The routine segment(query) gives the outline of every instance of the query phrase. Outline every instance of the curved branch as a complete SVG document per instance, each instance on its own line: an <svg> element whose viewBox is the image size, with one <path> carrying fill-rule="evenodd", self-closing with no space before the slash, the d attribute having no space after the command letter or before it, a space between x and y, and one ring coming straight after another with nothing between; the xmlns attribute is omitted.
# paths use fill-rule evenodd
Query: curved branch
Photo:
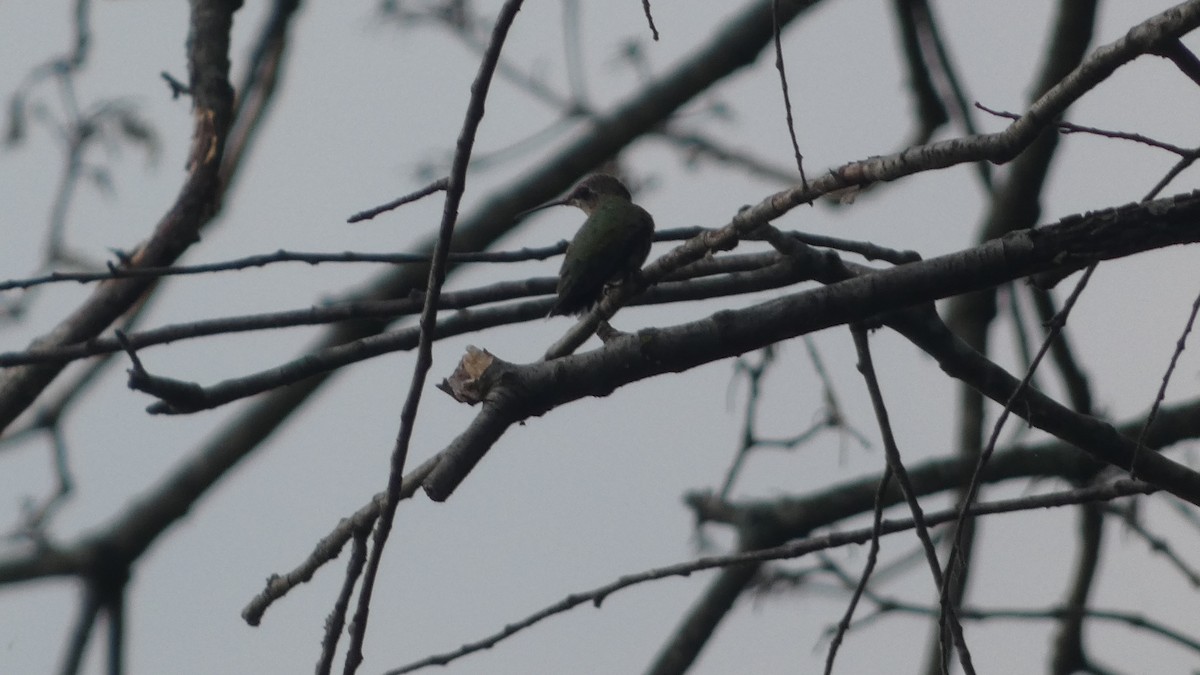
<svg viewBox="0 0 1200 675"><path fill-rule="evenodd" d="M422 485L432 499L446 499L511 423L543 414L559 405L588 396L605 396L623 384L733 356L780 341L851 321L864 321L883 313L989 287L1047 269L1124 256L1151 247L1200 240L1200 226L1193 221L1200 212L1199 192L1068 218L1057 224L1018 232L962 252L882 270L853 268L808 252L803 264L828 286L794 294L743 309L723 311L701 320L664 329L649 329L611 341L603 349L528 365L501 364L488 377L491 388L483 399L483 409L475 421L441 453L442 459ZM1200 475L1155 454L1142 459L1163 487L1194 503L1200 502ZM1098 420L1072 412L1035 392L1041 408L1055 420L1050 432L1066 439ZM1081 445L1106 462L1128 467L1133 457L1131 441L1087 434ZM960 378L1003 403L1013 389L996 378L1007 373L989 362L988 381L978 383L960 374ZM939 348L971 351L938 333ZM921 323L910 318L892 317L905 331ZM1045 427L1046 419L1030 419L1035 426ZM1019 406L1018 413L1029 419L1029 410Z"/></svg>
<svg viewBox="0 0 1200 675"><path fill-rule="evenodd" d="M233 89L229 82L229 45L233 14L241 5L240 0L193 0L188 52L194 123L187 175L177 200L158 223L152 235L129 258L128 265L137 267L169 265L197 240L199 231L219 211L222 189L220 167L233 112ZM86 302L48 333L32 342L37 347L60 346L85 341L96 336L142 299L153 286L153 281L146 279L120 279L101 283ZM8 426L62 370L63 364L42 364L8 369L0 377L0 430Z"/></svg>

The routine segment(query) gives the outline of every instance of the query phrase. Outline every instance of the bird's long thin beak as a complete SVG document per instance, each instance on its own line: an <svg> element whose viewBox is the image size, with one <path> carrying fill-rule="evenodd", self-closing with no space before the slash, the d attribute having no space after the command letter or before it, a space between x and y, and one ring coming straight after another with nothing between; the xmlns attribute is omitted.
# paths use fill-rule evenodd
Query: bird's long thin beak
<svg viewBox="0 0 1200 675"><path fill-rule="evenodd" d="M518 213L514 217L514 219L520 219L532 213L549 207L558 206L569 205L569 201L564 197L563 199L555 200Z"/></svg>

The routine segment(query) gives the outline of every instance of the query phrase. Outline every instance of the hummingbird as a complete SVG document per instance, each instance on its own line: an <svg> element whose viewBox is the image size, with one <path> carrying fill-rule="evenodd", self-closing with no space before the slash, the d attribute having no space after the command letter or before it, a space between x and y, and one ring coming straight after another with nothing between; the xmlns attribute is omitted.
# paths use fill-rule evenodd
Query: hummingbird
<svg viewBox="0 0 1200 675"><path fill-rule="evenodd" d="M577 185L565 198L542 205L533 210L559 205L571 205L579 208L588 216L569 245L560 270L555 301L547 316L580 314L589 310L601 299L607 285L628 280L637 273L648 256L654 232L653 219L647 211L633 203L629 190L615 177L605 174L592 174Z"/></svg>

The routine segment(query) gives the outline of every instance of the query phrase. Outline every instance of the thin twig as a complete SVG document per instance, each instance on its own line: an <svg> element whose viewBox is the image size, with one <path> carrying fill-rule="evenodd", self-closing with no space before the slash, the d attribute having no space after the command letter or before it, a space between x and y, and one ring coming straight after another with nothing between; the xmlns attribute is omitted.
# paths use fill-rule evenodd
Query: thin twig
<svg viewBox="0 0 1200 675"><path fill-rule="evenodd" d="M1064 325L1076 302L1087 285L1098 264L1093 262L1081 277L1059 313L1049 327L1043 342L1021 381L1010 394L1002 411L994 423L990 437L979 455L975 469L962 498L960 508L964 516L957 525L945 566L947 572L941 585L940 600L943 606L942 624L953 626L953 618L949 615L950 605L950 594L955 566L959 564L962 554L962 532L966 524L968 508L980 489L983 469L995 450L1002 428L1011 414L1016 401L1028 390L1029 384L1040 363Z"/></svg>
<svg viewBox="0 0 1200 675"><path fill-rule="evenodd" d="M435 665L444 665L464 656L493 647L500 642L546 619L584 604L598 606L613 593L633 586L673 576L688 576L699 571L733 566L746 563L797 558L812 553L842 546L869 542L875 535L875 526L848 531L832 533L791 542L780 546L728 555L702 557L695 560L623 576L612 582L588 591L573 593L521 620L509 623L500 631L479 640L465 644L454 651L430 656L400 667L386 671L386 675L400 675ZM1154 485L1121 479L1108 484L1040 495L975 504L970 510L972 516L977 516L1071 505L1095 501L1106 501L1135 494L1148 494L1158 490ZM878 528L881 534L891 534L912 529L915 523L910 517L893 520L884 519ZM924 525L931 527L954 521L959 515L956 508L925 514Z"/></svg>
<svg viewBox="0 0 1200 675"><path fill-rule="evenodd" d="M928 565L936 588L944 588L943 572L937 557L937 552L927 528L922 521L922 509L908 472L904 466L892 429L880 386L873 365L866 328L860 325L852 325L851 330L859 360L858 367L866 383L884 446L888 469L896 478L916 525L916 533L924 551ZM943 600L943 608L948 618L948 625L960 658L960 664L967 675L975 673L970 654L952 603ZM866 583L865 572L862 585Z"/></svg>
<svg viewBox="0 0 1200 675"><path fill-rule="evenodd" d="M851 598L831 640L825 666L825 675L831 675L838 650L851 625L855 610L868 586L868 582L877 564L881 536L884 499L893 474L889 464L880 479L876 495L872 526L872 535L865 565L858 582L854 586Z"/></svg>
<svg viewBox="0 0 1200 675"><path fill-rule="evenodd" d="M347 223L354 223L374 218L376 216L439 191L443 191L447 189L449 182L449 178L443 177L418 190L381 205L356 213L347 219Z"/></svg>
<svg viewBox="0 0 1200 675"><path fill-rule="evenodd" d="M782 49L779 16L779 0L772 0L772 14L775 52L776 60L775 64L780 76L781 91L784 100L786 124L800 176L803 189L808 190L808 184L803 165L803 157L800 151L794 125L794 121Z"/></svg>
<svg viewBox="0 0 1200 675"><path fill-rule="evenodd" d="M343 672L353 675L361 661L372 594L382 555L388 540L401 494L403 473L418 408L428 371L432 365L432 344L437 322L437 304L446 273L446 262L462 196L466 185L466 173L477 130L483 118L488 91L504 41L522 4L522 0L507 0L498 14L490 42L473 84L449 179L442 219L430 269L426 295L420 321L421 329L414 372L402 411L400 427L391 458L386 498L374 531L373 545L364 571Z"/></svg>
<svg viewBox="0 0 1200 675"><path fill-rule="evenodd" d="M651 13L650 0L642 0L645 15L654 41L659 41L660 37Z"/></svg>

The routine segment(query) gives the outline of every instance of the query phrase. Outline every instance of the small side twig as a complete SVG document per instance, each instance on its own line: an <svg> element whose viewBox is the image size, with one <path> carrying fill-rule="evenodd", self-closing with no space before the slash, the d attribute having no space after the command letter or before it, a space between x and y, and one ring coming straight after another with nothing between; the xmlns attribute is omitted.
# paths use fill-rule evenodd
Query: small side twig
<svg viewBox="0 0 1200 675"><path fill-rule="evenodd" d="M1129 468L1131 477L1135 477L1135 469L1137 458L1137 454L1144 445L1146 436L1158 413L1165 398L1165 392L1180 358L1186 347L1187 338L1194 326L1200 307L1200 293L1194 301L1183 330L1178 339L1167 368L1161 379L1161 383L1144 425L1140 431L1135 449L1135 453Z"/></svg>
<svg viewBox="0 0 1200 675"><path fill-rule="evenodd" d="M902 462L873 363L866 328L859 324L850 326L859 360L858 368L866 382L884 446L888 469L883 480L893 473L912 514L916 532L922 546L936 587L940 589L945 587L943 572L937 557L937 552L927 528L923 522L923 512L908 473ZM965 673L975 673L961 626L952 603L943 595L942 603L954 645L958 652L961 665ZM882 500L876 506L876 519L881 517ZM860 588L865 587L869 568L864 573ZM832 655L827 667L827 674L832 668ZM849 623L850 615L849 611L844 622ZM861 593L860 589L855 596L855 601Z"/></svg>
<svg viewBox="0 0 1200 675"><path fill-rule="evenodd" d="M350 675L356 671L363 658L362 647L364 642L373 590L383 552L388 541L401 494L403 473L418 409L428 372L432 366L432 344L437 323L437 305L446 274L446 260L457 219L458 209L466 184L466 173L476 134L484 114L486 99L503 44L522 4L522 0L507 0L497 16L488 47L471 88L471 95L458 141L448 185L442 220L434 247L434 257L430 267L425 301L420 320L420 332L416 362L401 414L400 428L391 454L387 493L374 532L371 549L362 578L345 661L345 672Z"/></svg>
<svg viewBox="0 0 1200 675"><path fill-rule="evenodd" d="M781 546L744 551L728 555L702 557L694 560L622 576L616 580L588 591L573 593L519 621L511 622L495 633L450 652L433 655L400 667L386 671L386 675L400 675L435 665L445 665L464 656L491 648L500 642L544 620L589 602L598 608L611 594L633 586L674 576L687 576L700 571L749 563L795 558L853 543L860 544L868 542L876 535L874 526L848 531L831 533L790 542ZM1110 500L1134 494L1148 494L1158 490L1155 486L1137 481L1121 479L1111 483L1066 491L977 504L971 507L971 515L978 516ZM910 517L884 521L879 526L879 534L891 534L912 529L915 523ZM956 508L925 514L924 523L927 528L954 521L958 516Z"/></svg>
<svg viewBox="0 0 1200 675"><path fill-rule="evenodd" d="M660 37L651 13L650 0L642 0L644 12L646 18L654 41L659 41Z"/></svg>
<svg viewBox="0 0 1200 675"><path fill-rule="evenodd" d="M354 214L347 219L347 223L354 223L374 218L376 216L439 191L445 191L449 185L449 177L443 177L418 190L381 205Z"/></svg>
<svg viewBox="0 0 1200 675"><path fill-rule="evenodd" d="M779 16L779 0L773 0L772 5L773 32L776 60L775 64L780 76L781 89L784 100L786 123L801 179L801 184L804 190L808 191L808 183L803 166L803 157L800 151L794 125L794 121L782 50Z"/></svg>

